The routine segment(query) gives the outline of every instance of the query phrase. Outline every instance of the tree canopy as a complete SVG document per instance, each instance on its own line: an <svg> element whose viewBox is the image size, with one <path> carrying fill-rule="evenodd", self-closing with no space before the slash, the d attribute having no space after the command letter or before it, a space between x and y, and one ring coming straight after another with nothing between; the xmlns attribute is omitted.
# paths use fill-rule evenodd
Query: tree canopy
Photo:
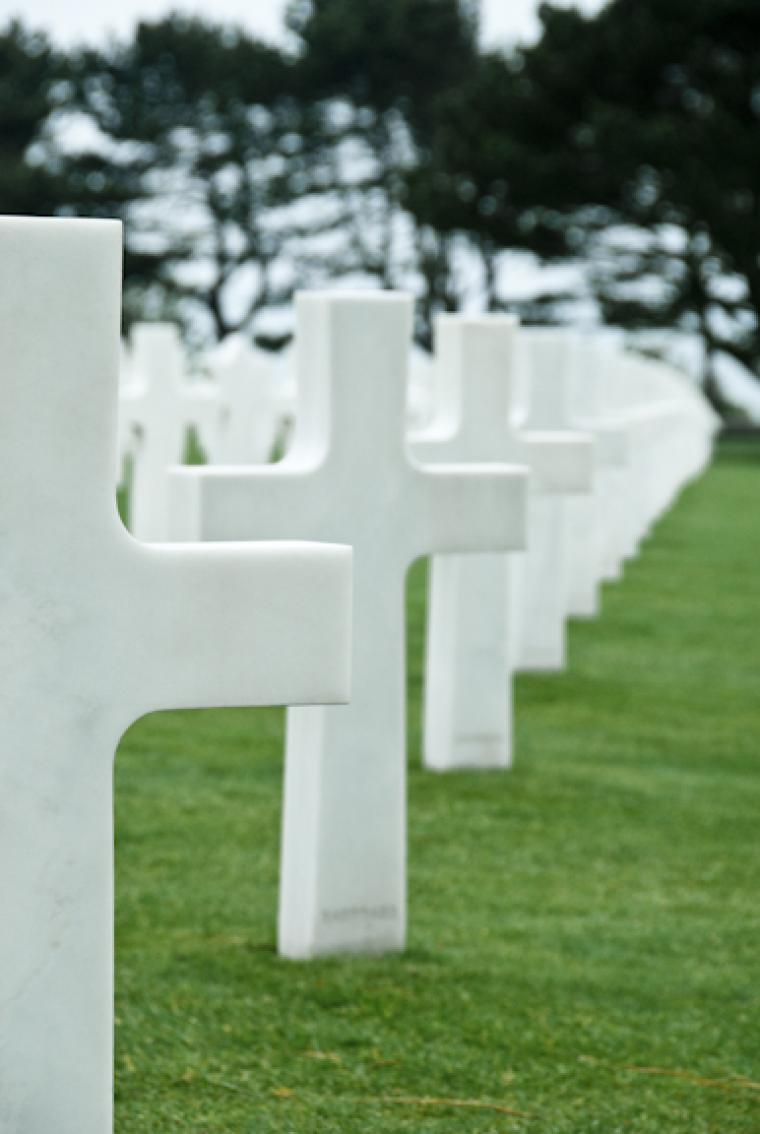
<svg viewBox="0 0 760 1134"><path fill-rule="evenodd" d="M288 48L263 43L239 28L178 15L138 25L131 36L96 49L59 50L44 36L14 21L0 35L0 208L7 212L119 216L125 221L127 317L174 315L199 339L217 339L234 330L271 339L288 333L287 305L295 287L338 279L363 286L408 287L418 296L418 338L428 343L435 313L475 302L490 310L514 308L530 319L570 319L580 300L607 321L632 329L656 327L689 333L703 344L706 385L719 403L714 361L725 354L760 375L760 158L760 9L755 0L612 0L594 17L544 3L538 42L498 53L479 46L477 0L292 0L287 10ZM546 287L540 274L530 296L515 297L508 269L516 252L538 264L572 267L573 286Z"/></svg>

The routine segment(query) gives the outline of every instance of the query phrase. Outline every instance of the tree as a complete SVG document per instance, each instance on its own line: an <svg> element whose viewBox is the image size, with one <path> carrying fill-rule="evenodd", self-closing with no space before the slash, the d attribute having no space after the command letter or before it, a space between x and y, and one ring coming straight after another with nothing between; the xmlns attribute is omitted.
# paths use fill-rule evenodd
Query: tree
<svg viewBox="0 0 760 1134"><path fill-rule="evenodd" d="M722 402L714 371L715 357L724 352L760 374L760 149L757 144L760 108L760 8L751 0L614 0L594 18L543 6L543 33L538 45L519 54L520 97L528 112L522 119L522 137L543 119L544 129L533 136L538 147L558 153L564 202L545 190L537 199L545 210L557 205L569 257L582 255L591 264L590 279L606 316L630 326L669 326L697 334L704 344L706 389L716 403Z"/></svg>
<svg viewBox="0 0 760 1134"><path fill-rule="evenodd" d="M301 103L315 108L315 137L321 136L321 181L313 186L327 201L325 229L331 226L337 238L328 257L322 250L314 260L325 274L362 275L384 287L413 286L421 293L419 336L427 340L433 311L456 303L451 241L409 210L408 183L425 163L439 106L478 64L477 25L473 3L462 0L343 0L294 0L288 11L288 25L299 45L298 78Z"/></svg>
<svg viewBox="0 0 760 1134"><path fill-rule="evenodd" d="M297 109L289 91L290 64L280 52L235 29L177 16L154 23L140 23L133 40L98 52L84 51L75 62L79 106L98 130L98 140L78 159L100 169L104 182L101 204L125 217L127 241L126 280L133 309L158 315L172 312L202 335L220 338L234 331L254 332L262 314L291 297L294 280L286 250L290 234L285 215L297 192L307 161L302 152Z"/></svg>
<svg viewBox="0 0 760 1134"><path fill-rule="evenodd" d="M43 163L41 153L46 130L57 104L62 73L62 61L43 34L31 31L14 20L0 34L0 211L11 214L51 214L68 195L65 182Z"/></svg>
<svg viewBox="0 0 760 1134"><path fill-rule="evenodd" d="M449 90L438 104L423 159L408 178L406 202L420 224L437 233L440 239L465 236L481 260L486 307L490 311L504 309L504 300L499 291L498 260L505 250L526 249L545 262L564 258L569 254L564 225L558 223L556 205L568 203L568 182L558 175L558 155L535 142L533 132L526 131L522 116L527 111L520 90L520 73L513 60L499 53L485 53L460 85ZM562 186L561 194L552 199L553 186Z"/></svg>

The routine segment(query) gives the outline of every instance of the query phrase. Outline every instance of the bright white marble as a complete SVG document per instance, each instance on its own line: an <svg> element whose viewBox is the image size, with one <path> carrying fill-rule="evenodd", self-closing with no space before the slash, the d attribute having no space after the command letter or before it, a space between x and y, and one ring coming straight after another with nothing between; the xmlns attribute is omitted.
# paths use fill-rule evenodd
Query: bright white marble
<svg viewBox="0 0 760 1134"><path fill-rule="evenodd" d="M522 402L517 353L519 328L513 316L452 316L441 316L436 325L438 401L436 416L428 429L412 435L412 450L421 460L504 461L529 468L531 477L527 556L435 556L430 568L423 758L426 766L435 770L508 767L512 758L511 684L514 668L535 664L545 667L564 664L564 609L558 609L556 594L562 583L554 546L560 534L556 512L562 493L588 491L592 473L592 447L586 437L568 431L526 432L514 419ZM530 586L523 575L531 571Z"/></svg>
<svg viewBox="0 0 760 1134"><path fill-rule="evenodd" d="M407 365L412 322L412 299L395 293L305 294L297 298L297 343L300 398L294 446L279 465L246 469L177 469L172 473L175 534L214 540L259 536L340 538L354 545L356 592L352 702L344 709L295 709L288 714L280 911L279 951L292 958L347 951L399 950L404 947L406 927L406 859L404 589L407 568L414 559L436 551L506 550L524 545L525 473L502 467L454 466L424 468L408 455L404 439Z"/></svg>
<svg viewBox="0 0 760 1134"><path fill-rule="evenodd" d="M574 382L578 363L578 336L564 327L532 327L520 331L520 355L524 369L527 394L527 412L525 424L528 428L551 431L576 430L595 440L593 477L589 492L566 495L554 508L554 520L546 537L557 540L556 557L564 563L565 583L563 616L594 618L600 611L601 562L603 539L596 502L603 470L600 439L576 411ZM542 558L546 563L551 552Z"/></svg>
<svg viewBox="0 0 760 1134"><path fill-rule="evenodd" d="M412 429L422 428L428 424L434 412L435 384L435 362L431 354L415 342L410 349L407 394L407 425Z"/></svg>
<svg viewBox="0 0 760 1134"><path fill-rule="evenodd" d="M591 578L582 574L574 580L574 589L569 597L571 615L586 616L596 613L597 590L596 581L617 581L621 576L628 538L628 474L630 435L623 419L610 413L606 391L609 375L614 368L618 350L606 336L588 333L575 336L573 350L572 396L571 401L573 418L579 427L592 433L595 438L597 463L593 490L592 515L585 514L578 524L577 536L581 537L584 523L588 524L589 537L596 554L596 562L590 565ZM577 499L571 503L571 511L579 504ZM589 593L593 587L593 601Z"/></svg>
<svg viewBox="0 0 760 1134"><path fill-rule="evenodd" d="M120 316L121 228L116 222L0 219L0 348L2 352L0 438L3 478L0 494L0 1069L0 1129L5 1134L109 1134L112 1128L113 940L112 764L115 747L127 726L144 713L167 708L342 701L350 691L350 549L309 545L147 546L133 539L117 519L114 497Z"/></svg>
<svg viewBox="0 0 760 1134"><path fill-rule="evenodd" d="M218 390L213 384L201 381L189 382L185 376L186 364L178 328L172 323L136 324L132 331L128 356L127 379L120 391L120 430L131 437L132 472L129 525L133 536L147 542L159 542L167 539L167 469L183 459L188 427L194 426L207 450L212 451L217 436L219 413Z"/></svg>
<svg viewBox="0 0 760 1134"><path fill-rule="evenodd" d="M219 402L219 418L218 435L211 454L214 464L238 464L263 463L271 458L278 432L280 421L277 383L278 361L273 354L253 347L243 336L235 335L229 337L216 348L209 359L210 374L218 390Z"/></svg>
<svg viewBox="0 0 760 1134"><path fill-rule="evenodd" d="M641 543L658 519L671 505L684 486L703 471L710 459L719 420L700 392L672 367L660 361L622 350L619 343L606 336L587 336L579 340L576 388L580 418L596 434L601 464L601 491L597 499L603 542L602 576L607 579L619 578L624 561L638 554Z"/></svg>

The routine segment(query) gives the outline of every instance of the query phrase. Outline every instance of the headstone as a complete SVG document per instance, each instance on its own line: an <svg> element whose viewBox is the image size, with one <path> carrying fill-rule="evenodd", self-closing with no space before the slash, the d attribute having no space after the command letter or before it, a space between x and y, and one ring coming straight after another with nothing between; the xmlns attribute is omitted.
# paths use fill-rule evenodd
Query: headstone
<svg viewBox="0 0 760 1134"><path fill-rule="evenodd" d="M520 352L528 389L526 426L531 429L554 431L586 429L587 435L592 433L588 420L584 423L576 413L573 381L578 360L578 336L563 327L532 327L522 330L520 337ZM559 554L565 565L565 612L567 616L590 618L598 615L600 606L601 558L603 538L596 501L602 469L599 439L595 437L595 456L594 473L590 492L568 495L560 501L556 537L561 544Z"/></svg>
<svg viewBox="0 0 760 1134"><path fill-rule="evenodd" d="M395 293L311 294L297 298L297 342L300 397L294 446L281 464L243 470L216 468L174 470L172 513L179 535L218 541L248 536L341 538L355 546L355 606L352 704L340 709L298 709L288 713L280 913L280 951L291 958L338 952L396 951L404 946L406 919L405 687L404 674L405 575L410 562L433 551L507 550L524 542L525 474L498 467L422 467L408 455L404 439L406 384L412 309L410 298Z"/></svg>
<svg viewBox="0 0 760 1134"><path fill-rule="evenodd" d="M0 219L0 342L2 350L0 445L4 472L0 504L0 1067L0 1130L9 1134L109 1134L112 1128L113 946L113 875L112 770L114 750L128 724L158 709L341 700L347 697L350 635L350 551L346 548L288 545L206 547L142 546L127 533L116 516L114 496L120 308L121 228L114 221Z"/></svg>
<svg viewBox="0 0 760 1134"><path fill-rule="evenodd" d="M423 428L428 424L433 414L436 394L435 381L435 362L430 352L414 341L410 346L406 400L406 421L408 428L415 430ZM297 398L297 386L295 372L295 350L292 342L282 353L284 365L285 380L281 384L282 393L280 403L285 423L292 426L295 418Z"/></svg>
<svg viewBox="0 0 760 1134"><path fill-rule="evenodd" d="M639 488L641 530L647 531L672 504L684 485L703 471L710 458L718 421L702 395L698 395L672 367L657 359L628 354L620 360L619 380L622 384L624 410L630 413L637 442L637 466L632 476Z"/></svg>
<svg viewBox="0 0 760 1134"><path fill-rule="evenodd" d="M524 662L525 641L534 641L524 623L532 614L519 609L525 593L522 557L491 554L473 556L437 555L431 566L429 588L423 758L426 766L435 770L508 767L512 758L511 686L513 669ZM516 427L514 419L519 397L516 350L517 322L512 316L440 316L435 327L439 393L437 413L428 430L412 435L412 450L422 461L500 461L525 466L530 470L529 534L540 529L546 497L573 490L584 491L590 485L592 451L587 439L571 433L528 433ZM541 578L551 574L553 564L542 564ZM547 587L561 585L550 578Z"/></svg>
<svg viewBox="0 0 760 1134"><path fill-rule="evenodd" d="M620 579L627 546L630 522L629 492L627 471L629 460L629 432L622 418L611 413L605 394L605 378L615 366L615 347L608 337L595 332L578 335L575 341L572 392L573 417L578 427L593 434L596 442L597 467L593 493L593 522L595 537L592 545L598 557L592 571L595 580L611 582ZM576 590L571 598L570 613L577 616L591 613L587 594L583 597L584 586L591 586L589 579L576 581Z"/></svg>
<svg viewBox="0 0 760 1134"><path fill-rule="evenodd" d="M184 355L177 327L171 323L137 324L132 331L128 378L120 393L121 430L128 429L133 438L132 449L133 462L129 525L134 537L147 542L159 542L167 539L167 469L182 460L189 426L193 426L210 448L213 444L219 415L218 392L212 383L186 380Z"/></svg>
<svg viewBox="0 0 760 1134"><path fill-rule="evenodd" d="M642 542L656 520L669 505L677 486L682 482L683 470L679 459L681 430L686 425L682 402L658 380L656 366L650 361L631 353L618 353L607 377L611 408L624 422L628 435L628 459L626 467L628 507L626 511L628 526L625 548L626 559L638 554Z"/></svg>
<svg viewBox="0 0 760 1134"><path fill-rule="evenodd" d="M682 375L660 360L622 351L606 349L601 356L603 364L600 368L606 413L626 434L626 453L622 492L628 503L619 514L626 524L622 545L624 557L629 558L638 552L640 544L656 521L670 506L685 484L703 471L710 458L718 421L703 396L690 386Z"/></svg>
<svg viewBox="0 0 760 1134"><path fill-rule="evenodd" d="M277 365L272 353L254 349L242 335L228 336L213 353L210 359L210 371L219 393L219 425L218 434L211 456L214 464L246 464L267 462L271 457L278 432L278 407L276 402L275 373Z"/></svg>

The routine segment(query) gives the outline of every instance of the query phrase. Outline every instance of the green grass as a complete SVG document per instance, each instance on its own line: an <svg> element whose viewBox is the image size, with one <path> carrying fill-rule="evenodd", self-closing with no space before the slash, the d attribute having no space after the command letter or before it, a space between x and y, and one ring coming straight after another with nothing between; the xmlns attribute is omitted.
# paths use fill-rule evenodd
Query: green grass
<svg viewBox="0 0 760 1134"><path fill-rule="evenodd" d="M404 957L296 964L278 960L274 948L283 714L276 710L163 714L142 720L125 736L117 761L117 990L116 1123L118 1134L324 1134L353 1132L603 1134L752 1134L760 1129L760 784L758 752L760 733L760 455L734 444L663 522L620 584L605 589L602 620L571 627L569 673L553 677L522 677L517 684L517 764L512 774L428 775L419 770L419 709L424 569L417 566L410 577L410 947ZM494 1104L494 1108L443 1104L441 1100Z"/></svg>

